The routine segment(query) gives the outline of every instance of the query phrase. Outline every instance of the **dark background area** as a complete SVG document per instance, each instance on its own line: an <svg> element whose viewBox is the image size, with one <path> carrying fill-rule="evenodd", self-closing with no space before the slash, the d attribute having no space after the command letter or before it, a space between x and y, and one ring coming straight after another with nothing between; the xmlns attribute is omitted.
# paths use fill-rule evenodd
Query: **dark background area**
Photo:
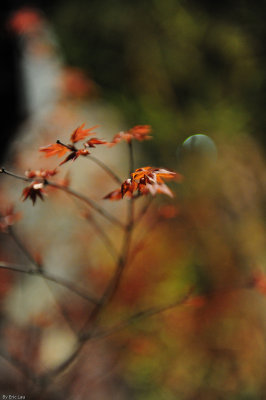
<svg viewBox="0 0 266 400"><path fill-rule="evenodd" d="M1 69L1 86L2 120L1 153L21 122L28 115L20 106L21 86L18 64L20 56L16 36L6 29L6 21L13 11L22 7L35 7L43 11L55 31L67 65L82 68L99 86L102 98L120 109L129 126L150 123L158 140L148 144L151 160L166 160L174 166L177 146L188 136L195 133L206 133L215 139L221 137L230 138L241 135L253 135L265 149L265 89L266 84L265 61L265 41L266 33L265 20L266 4L264 0L253 3L246 1L223 2L199 1L157 1L86 0L58 0L53 2L45 1L36 1L28 3L6 1L2 6L1 19L3 29L0 37L2 58Z"/></svg>

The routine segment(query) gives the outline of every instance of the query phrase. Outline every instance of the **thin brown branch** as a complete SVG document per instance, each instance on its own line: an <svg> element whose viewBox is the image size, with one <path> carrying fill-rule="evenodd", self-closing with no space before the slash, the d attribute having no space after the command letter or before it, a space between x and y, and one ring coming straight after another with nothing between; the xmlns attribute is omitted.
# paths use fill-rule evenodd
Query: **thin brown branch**
<svg viewBox="0 0 266 400"><path fill-rule="evenodd" d="M106 248L115 260L118 258L118 253L115 247L109 237L98 223L93 216L87 214L86 219L93 227L98 234L98 235L102 240L102 241L106 247Z"/></svg>
<svg viewBox="0 0 266 400"><path fill-rule="evenodd" d="M7 354L2 348L0 351L0 357L1 357L13 367L17 370L26 378L30 381L36 384L37 378L35 375L28 366L23 362L14 356L10 354Z"/></svg>
<svg viewBox="0 0 266 400"><path fill-rule="evenodd" d="M109 168L106 164L97 158L93 156L91 154L86 158L92 161L102 168L108 175L120 185L122 184L122 180Z"/></svg>
<svg viewBox="0 0 266 400"><path fill-rule="evenodd" d="M8 226L8 233L12 239L16 244L21 251L36 268L38 270L42 270L42 266L41 265L32 255L26 246L20 239L12 227L13 226Z"/></svg>
<svg viewBox="0 0 266 400"><path fill-rule="evenodd" d="M63 372L75 361L83 346L94 334L96 324L99 316L105 308L111 301L117 291L120 284L125 267L126 266L132 237L134 222L134 199L132 198L128 204L128 210L127 223L125 231L121 250L114 273L109 282L99 302L94 307L86 323L80 332L80 339L72 354L64 361L48 374L53 377ZM133 159L132 146L129 146L130 152L130 169L133 169Z"/></svg>
<svg viewBox="0 0 266 400"><path fill-rule="evenodd" d="M151 317L158 314L165 312L179 306L183 305L188 300L192 293L192 288L185 295L178 299L174 302L166 305L157 306L142 310L134 314L130 317L120 322L109 328L104 328L100 330L96 331L91 330L79 338L81 339L76 345L73 351L69 356L69 357L56 367L44 375L43 377L47 382L50 378L54 378L58 375L66 370L76 359L83 347L86 342L90 340L98 340L112 335L126 328L140 319Z"/></svg>
<svg viewBox="0 0 266 400"><path fill-rule="evenodd" d="M82 289L78 287L64 278L53 275L45 271L40 272L39 270L31 269L26 269L20 266L14 265L1 261L0 262L0 269L4 269L16 272L27 274L38 277L43 278L69 290L85 300L96 305L99 303L98 300L93 297L89 295Z"/></svg>
<svg viewBox="0 0 266 400"><path fill-rule="evenodd" d="M129 175L134 172L134 159L133 148L133 144L131 140L128 142L129 154Z"/></svg>
<svg viewBox="0 0 266 400"><path fill-rule="evenodd" d="M111 177L118 183L121 185L122 181L106 164L97 158L89 154L87 158L91 160L99 166ZM68 150L73 151L77 151L77 150L74 145L69 145L64 143L59 140L58 140L55 142L67 148Z"/></svg>
<svg viewBox="0 0 266 400"><path fill-rule="evenodd" d="M187 300L191 297L192 289L185 294L185 295L173 302L169 304L158 306L153 307L142 310L134 314L128 318L118 323L111 327L103 329L93 333L91 337L93 339L99 339L107 337L122 330L141 319L153 316L170 310L177 307L185 304Z"/></svg>
<svg viewBox="0 0 266 400"><path fill-rule="evenodd" d="M21 180L27 182L32 182L33 180L32 178L28 178L14 173L10 171L8 171L3 167L1 168L0 169L0 173L2 173L10 176L19 180Z"/></svg>
<svg viewBox="0 0 266 400"><path fill-rule="evenodd" d="M120 284L124 270L126 265L133 231L134 221L134 200L135 199L131 198L128 204L128 211L127 222L122 245L121 250L114 273L109 282L102 296L99 304L94 307L90 316L81 333L81 338L83 335L89 325L92 324L92 331L98 317L107 304L111 302ZM129 158L130 160L129 167L131 171L133 168L133 153L132 142L129 142Z"/></svg>
<svg viewBox="0 0 266 400"><path fill-rule="evenodd" d="M124 225L121 222L108 212L97 204L96 202L84 195L75 191L74 190L67 187L54 182L49 181L45 180L45 184L63 191L67 193L85 203L111 222L123 229L124 229Z"/></svg>
<svg viewBox="0 0 266 400"><path fill-rule="evenodd" d="M59 375L67 369L77 358L85 343L85 342L78 341L73 351L64 361L54 368L40 376L39 380L42 385L47 387L49 384L52 378L54 378Z"/></svg>
<svg viewBox="0 0 266 400"><path fill-rule="evenodd" d="M39 271L40 275L43 279L45 284L46 284L48 290L53 298L58 311L72 332L76 335L77 335L77 330L74 326L73 323L69 317L68 313L64 305L57 299L56 295L49 284L49 282L44 276L44 272L42 264L37 261L32 255L31 253L26 246L20 239L11 226L8 227L8 232L11 237L20 249L22 252L35 267L37 271Z"/></svg>
<svg viewBox="0 0 266 400"><path fill-rule="evenodd" d="M80 193L75 191L72 189L54 182L52 182L46 179L40 178L29 178L15 174L12 172L6 170L3 166L0 170L0 173L3 173L17 179L22 180L28 182L39 181L44 183L45 185L53 187L63 191L85 203L111 222L120 227L123 229L125 228L123 224L117 219L112 215L107 212L106 210L101 207L94 201L88 197Z"/></svg>
<svg viewBox="0 0 266 400"><path fill-rule="evenodd" d="M134 225L134 230L138 224L142 221L149 209L151 205L154 198L153 196L149 196L149 197L148 201L147 201L139 212L139 213L135 220Z"/></svg>

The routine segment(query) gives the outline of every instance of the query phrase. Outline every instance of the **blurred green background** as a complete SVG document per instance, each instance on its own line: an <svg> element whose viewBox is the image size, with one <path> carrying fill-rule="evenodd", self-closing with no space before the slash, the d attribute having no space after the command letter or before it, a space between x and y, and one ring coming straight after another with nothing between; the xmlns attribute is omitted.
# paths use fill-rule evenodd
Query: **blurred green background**
<svg viewBox="0 0 266 400"><path fill-rule="evenodd" d="M242 0L217 2L208 1L152 0L145 1L115 0L62 0L49 7L49 14L67 64L80 67L86 71L99 87L103 98L120 109L129 127L136 124L148 124L152 125L156 140L145 144L148 149L146 160L152 162L166 162L174 168L176 161L176 148L189 134L204 133L215 139L249 134L255 136L265 148L265 95L266 91L265 48L266 27L265 23L266 1L251 2Z"/></svg>

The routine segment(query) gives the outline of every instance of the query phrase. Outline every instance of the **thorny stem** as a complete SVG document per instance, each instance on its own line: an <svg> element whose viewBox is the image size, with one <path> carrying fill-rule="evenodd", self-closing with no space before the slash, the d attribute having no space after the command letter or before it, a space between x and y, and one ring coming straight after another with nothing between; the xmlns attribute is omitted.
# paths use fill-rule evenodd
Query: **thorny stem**
<svg viewBox="0 0 266 400"><path fill-rule="evenodd" d="M42 178L29 178L18 175L6 170L5 168L1 168L0 173L3 173L15 178L21 180L28 182L39 181L44 183L45 185L53 187L63 191L80 200L84 202L100 214L111 222L119 226L123 229L124 229L124 225L117 219L114 217L101 207L94 201L88 197L67 187L54 182L52 182Z"/></svg>
<svg viewBox="0 0 266 400"><path fill-rule="evenodd" d="M39 270L31 269L23 269L19 266L15 265L12 265L2 261L0 261L0 269L6 269L12 271L31 275L41 277L49 281L56 283L56 284L65 288L74 293L80 297L94 304L98 304L98 300L93 297L89 295L80 288L76 287L73 283L68 281L63 278L50 274L49 273L44 271L40 272Z"/></svg>

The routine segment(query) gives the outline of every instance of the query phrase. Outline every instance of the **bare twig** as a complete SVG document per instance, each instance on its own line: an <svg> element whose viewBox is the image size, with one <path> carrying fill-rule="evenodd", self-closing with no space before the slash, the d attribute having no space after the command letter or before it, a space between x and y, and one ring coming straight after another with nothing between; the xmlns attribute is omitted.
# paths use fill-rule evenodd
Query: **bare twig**
<svg viewBox="0 0 266 400"><path fill-rule="evenodd" d="M29 380L34 383L36 383L37 380L35 375L28 366L23 362L14 356L6 353L2 348L0 351L0 357L1 357L13 367L20 372L23 376Z"/></svg>
<svg viewBox="0 0 266 400"><path fill-rule="evenodd" d="M134 222L134 229L136 229L136 226L142 221L149 209L151 205L154 198L153 196L149 196L149 198L147 202L145 203L143 207L140 211Z"/></svg>
<svg viewBox="0 0 266 400"><path fill-rule="evenodd" d="M21 251L36 268L38 270L42 270L42 265L35 259L27 248L25 244L23 243L15 232L12 226L8 226L7 231L10 236L12 239L14 241Z"/></svg>
<svg viewBox="0 0 266 400"><path fill-rule="evenodd" d="M106 164L97 158L93 156L89 153L87 156L87 159L90 159L99 166L110 176L117 182L121 185L122 181ZM77 151L77 150L74 145L69 145L64 143L59 140L58 140L55 142L67 148L68 150L73 151Z"/></svg>
<svg viewBox="0 0 266 400"><path fill-rule="evenodd" d="M139 320L144 318L151 317L155 315L160 313L165 312L173 308L183 305L188 300L192 293L192 289L185 295L174 302L166 305L152 307L138 312L134 314L130 317L120 322L109 328L104 328L95 332L91 329L80 337L80 341L76 345L72 353L60 364L56 367L50 371L43 375L42 379L49 383L49 379L54 378L58 375L66 370L76 359L86 342L90 340L98 340L107 337L120 331L124 329Z"/></svg>
<svg viewBox="0 0 266 400"><path fill-rule="evenodd" d="M119 184L121 185L122 184L122 180L109 168L106 164L94 156L92 156L91 154L86 158L92 161L102 168L109 176Z"/></svg>
<svg viewBox="0 0 266 400"><path fill-rule="evenodd" d="M31 275L43 278L65 288L91 303L96 304L94 305L98 304L98 300L93 297L89 295L82 289L76 286L71 282L61 277L56 276L49 273L45 271L40 272L39 270L31 269L26 269L22 267L17 265L13 265L2 261L0 261L0 269L4 269L12 271Z"/></svg>
<svg viewBox="0 0 266 400"><path fill-rule="evenodd" d="M101 207L94 201L88 197L80 193L75 191L72 189L54 182L52 182L46 179L40 178L29 178L18 175L6 170L7 169L1 167L0 172L15 178L21 180L28 182L38 181L44 183L44 185L50 186L58 189L63 191L85 203L111 222L120 227L124 230L124 225L117 219L106 211L106 210Z"/></svg>
<svg viewBox="0 0 266 400"><path fill-rule="evenodd" d="M99 339L107 337L122 330L141 319L153 316L167 311L177 307L185 304L187 300L191 297L192 289L185 294L185 295L173 302L169 304L158 306L156 306L142 310L134 314L128 318L118 323L111 327L100 330L93 333L91 339Z"/></svg>
<svg viewBox="0 0 266 400"><path fill-rule="evenodd" d="M99 316L108 304L110 303L118 288L126 265L131 241L134 222L134 197L129 201L127 221L121 250L114 273L106 287L100 300L94 307L86 323L80 332L80 339L75 348L68 358L47 374L46 376L53 377L61 373L75 361L83 346L90 338L92 338L95 331L95 327ZM130 171L133 171L133 154L131 145L129 145L130 159Z"/></svg>
<svg viewBox="0 0 266 400"><path fill-rule="evenodd" d="M86 215L85 217L88 222L92 225L98 234L98 235L102 240L106 247L109 252L114 258L116 260L118 257L117 251L115 247L111 241L109 237L98 223L93 216L89 215Z"/></svg>

